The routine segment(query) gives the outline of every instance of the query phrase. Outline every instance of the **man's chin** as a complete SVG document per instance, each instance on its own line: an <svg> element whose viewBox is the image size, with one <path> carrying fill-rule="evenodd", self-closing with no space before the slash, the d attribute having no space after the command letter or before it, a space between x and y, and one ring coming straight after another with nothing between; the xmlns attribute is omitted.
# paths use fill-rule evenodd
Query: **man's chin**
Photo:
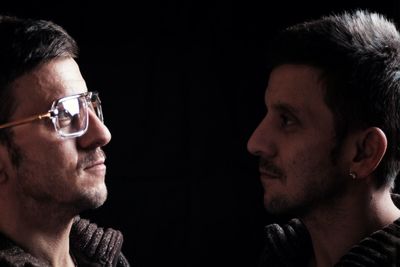
<svg viewBox="0 0 400 267"><path fill-rule="evenodd" d="M277 198L268 201L264 200L264 205L267 212L272 215L281 218L286 219L290 219L295 217L298 218L303 218L308 215L310 211L310 207L301 203L296 203L294 204L289 202L285 199L277 199Z"/></svg>
<svg viewBox="0 0 400 267"><path fill-rule="evenodd" d="M85 194L82 194L80 198L76 201L75 206L80 212L82 211L94 209L98 208L104 204L107 198L108 193L106 187L105 187L100 190L94 190L89 192L85 192Z"/></svg>
<svg viewBox="0 0 400 267"><path fill-rule="evenodd" d="M269 198L265 197L264 200L264 206L268 213L273 214L271 215L285 216L289 216L293 215L293 208L287 200L283 198L279 198L277 197L273 198Z"/></svg>

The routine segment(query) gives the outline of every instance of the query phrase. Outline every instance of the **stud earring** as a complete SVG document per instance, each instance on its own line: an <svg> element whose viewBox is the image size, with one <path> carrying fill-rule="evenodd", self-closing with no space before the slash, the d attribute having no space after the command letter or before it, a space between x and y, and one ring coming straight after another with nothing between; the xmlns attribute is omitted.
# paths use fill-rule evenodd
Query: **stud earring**
<svg viewBox="0 0 400 267"><path fill-rule="evenodd" d="M357 178L357 174L355 172L351 171L350 171L349 175L352 179L356 179Z"/></svg>

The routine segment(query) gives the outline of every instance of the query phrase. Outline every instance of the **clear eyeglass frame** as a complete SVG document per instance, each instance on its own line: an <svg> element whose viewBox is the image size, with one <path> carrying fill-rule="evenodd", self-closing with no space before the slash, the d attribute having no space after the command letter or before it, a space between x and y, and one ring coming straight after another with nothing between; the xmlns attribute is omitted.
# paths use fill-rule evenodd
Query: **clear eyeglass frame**
<svg viewBox="0 0 400 267"><path fill-rule="evenodd" d="M25 124L38 120L47 119L51 120L57 133L63 138L73 138L81 136L87 131L89 122L89 109L91 109L97 116L102 123L104 123L104 121L101 103L98 92L94 91L95 92L88 92L67 96L54 101L50 109L47 113L33 115L25 118L10 122L0 125L0 129L3 129Z"/></svg>

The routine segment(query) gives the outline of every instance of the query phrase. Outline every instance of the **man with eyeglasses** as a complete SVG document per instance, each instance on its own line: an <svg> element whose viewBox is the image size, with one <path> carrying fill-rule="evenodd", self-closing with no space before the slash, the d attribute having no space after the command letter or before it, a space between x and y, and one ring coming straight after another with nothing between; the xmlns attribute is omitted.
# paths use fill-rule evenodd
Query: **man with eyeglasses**
<svg viewBox="0 0 400 267"><path fill-rule="evenodd" d="M0 15L0 224L0 266L61 266L65 267L80 266L115 266L124 267L129 265L121 250L123 238L119 231L111 229L103 229L78 216L80 212L101 206L107 198L107 191L104 179L106 171L105 155L102 149L111 139L111 134L104 124L99 93L89 92L75 60L78 48L74 40L59 26L49 21L22 19Z"/></svg>

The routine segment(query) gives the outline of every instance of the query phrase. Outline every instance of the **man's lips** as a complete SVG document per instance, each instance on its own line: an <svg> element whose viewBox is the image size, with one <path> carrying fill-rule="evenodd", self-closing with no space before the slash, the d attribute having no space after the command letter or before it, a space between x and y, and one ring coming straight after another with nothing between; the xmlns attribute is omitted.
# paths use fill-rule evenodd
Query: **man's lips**
<svg viewBox="0 0 400 267"><path fill-rule="evenodd" d="M263 159L265 158L260 158L259 167L259 171L262 177L273 179L278 179L282 177L283 177L283 171L274 164L269 160Z"/></svg>
<svg viewBox="0 0 400 267"><path fill-rule="evenodd" d="M89 169L97 167L101 168L99 167L105 168L104 162L105 164L106 157L105 152L100 149L95 150L91 151L82 157L78 162L78 168L81 169Z"/></svg>
<svg viewBox="0 0 400 267"><path fill-rule="evenodd" d="M105 168L105 163L104 165L105 160L103 159L99 159L101 160L97 160L93 162L91 162L84 167L84 169L100 168Z"/></svg>
<svg viewBox="0 0 400 267"><path fill-rule="evenodd" d="M262 177L268 178L271 179L278 179L282 176L280 175L279 174L264 170L259 170L260 173Z"/></svg>

